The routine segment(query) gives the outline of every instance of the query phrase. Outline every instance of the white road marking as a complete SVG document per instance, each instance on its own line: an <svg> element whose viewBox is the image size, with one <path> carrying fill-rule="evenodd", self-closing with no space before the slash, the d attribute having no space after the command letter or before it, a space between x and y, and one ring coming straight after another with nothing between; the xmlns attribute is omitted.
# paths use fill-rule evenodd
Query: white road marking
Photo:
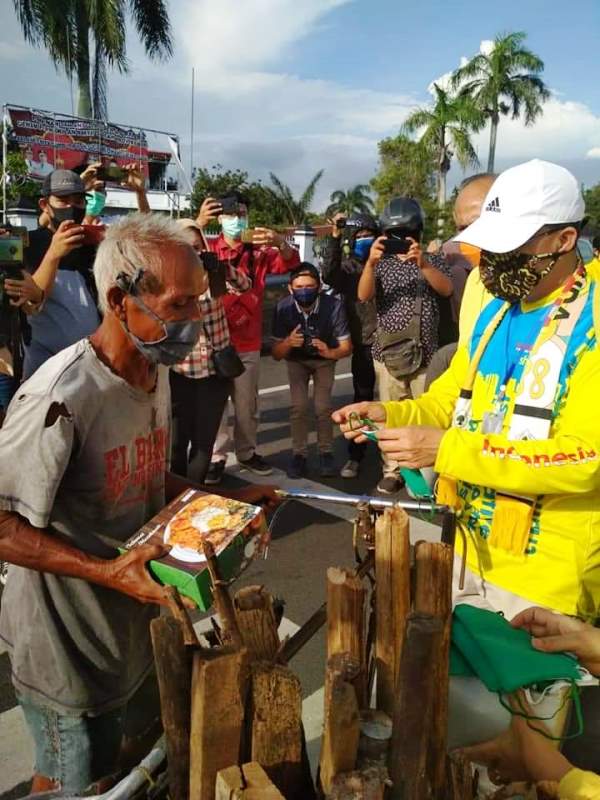
<svg viewBox="0 0 600 800"><path fill-rule="evenodd" d="M260 389L258 393L260 397L261 396L267 395L283 391L285 390L289 390L289 384L276 386ZM352 377L352 373L343 373L335 376L334 380L344 380Z"/></svg>

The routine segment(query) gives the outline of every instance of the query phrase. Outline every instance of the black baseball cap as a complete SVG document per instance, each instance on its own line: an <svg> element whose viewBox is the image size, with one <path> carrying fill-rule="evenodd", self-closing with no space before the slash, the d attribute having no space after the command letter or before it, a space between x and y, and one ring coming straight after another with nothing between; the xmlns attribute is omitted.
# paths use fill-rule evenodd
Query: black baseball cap
<svg viewBox="0 0 600 800"><path fill-rule="evenodd" d="M320 273L316 266L309 262L302 262L290 272L289 281L290 285L298 276L305 275L313 277L320 286L321 280Z"/></svg>
<svg viewBox="0 0 600 800"><path fill-rule="evenodd" d="M86 194L85 185L81 177L71 170L57 169L44 178L41 193L44 198L53 195L60 197L75 194Z"/></svg>

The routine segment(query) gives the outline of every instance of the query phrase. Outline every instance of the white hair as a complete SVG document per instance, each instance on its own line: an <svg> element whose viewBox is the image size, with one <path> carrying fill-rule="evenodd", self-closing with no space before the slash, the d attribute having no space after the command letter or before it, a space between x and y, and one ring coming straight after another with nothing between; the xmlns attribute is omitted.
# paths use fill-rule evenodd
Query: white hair
<svg viewBox="0 0 600 800"><path fill-rule="evenodd" d="M110 289L117 284L117 276L122 273L133 278L139 268L151 271L161 282L163 271L163 258L160 251L164 245L190 245L194 237L189 230L181 227L173 220L163 215L147 213L134 213L125 217L120 221L107 227L105 237L98 249L94 265L94 277L97 289L100 309L105 313L109 308L107 297Z"/></svg>

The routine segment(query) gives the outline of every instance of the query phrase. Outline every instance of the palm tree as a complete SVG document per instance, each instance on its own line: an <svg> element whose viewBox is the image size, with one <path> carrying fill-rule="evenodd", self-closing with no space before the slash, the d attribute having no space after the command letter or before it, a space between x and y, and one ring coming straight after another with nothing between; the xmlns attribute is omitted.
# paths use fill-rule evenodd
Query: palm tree
<svg viewBox="0 0 600 800"><path fill-rule="evenodd" d="M62 67L69 76L76 75L78 91L77 112L79 116L105 119L107 115L106 100L106 67L116 68L120 73L127 73L129 66L126 54L126 16L128 11L148 56L152 58L166 58L172 55L171 29L165 0L12 0L26 40L33 45L45 47L57 68Z"/></svg>
<svg viewBox="0 0 600 800"><path fill-rule="evenodd" d="M326 210L326 214L329 216L339 213L343 213L349 216L357 212L366 214L373 213L373 201L369 194L370 190L368 185L359 184L345 191L341 190L337 190L332 193L330 197L330 204Z"/></svg>
<svg viewBox="0 0 600 800"><path fill-rule="evenodd" d="M297 225L305 221L306 215L312 202L317 185L325 170L321 169L314 176L302 194L299 199L295 199L289 186L285 185L274 173L270 172L270 179L275 188L273 192L277 199L282 205L289 223L293 225Z"/></svg>
<svg viewBox="0 0 600 800"><path fill-rule="evenodd" d="M511 113L514 120L523 114L525 125L531 125L543 111L542 104L551 94L539 76L545 67L543 61L523 45L526 35L523 31L495 36L492 49L486 54L480 53L453 74L452 87L459 90L459 95L470 97L482 113L491 120L488 162L488 172L494 172L497 133L500 116Z"/></svg>
<svg viewBox="0 0 600 800"><path fill-rule="evenodd" d="M423 129L420 141L434 153L437 161L438 189L438 204L440 211L444 208L446 201L446 177L451 165L451 159L455 155L462 168L478 165L478 159L470 138L471 131L479 130L484 125L484 117L478 111L468 97L452 97L449 92L434 84L435 102L433 107L418 108L409 115L403 126L408 133L414 133Z"/></svg>

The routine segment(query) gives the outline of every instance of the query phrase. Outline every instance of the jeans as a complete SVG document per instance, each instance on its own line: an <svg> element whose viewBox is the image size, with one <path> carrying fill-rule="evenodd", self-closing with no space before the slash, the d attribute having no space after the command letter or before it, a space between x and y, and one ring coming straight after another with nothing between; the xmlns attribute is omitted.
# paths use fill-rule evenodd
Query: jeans
<svg viewBox="0 0 600 800"><path fill-rule="evenodd" d="M170 379L172 399L173 427L172 460L171 467L174 473L202 483L207 473L220 422L231 390L232 381L214 375L198 379L187 377L171 370Z"/></svg>
<svg viewBox="0 0 600 800"><path fill-rule="evenodd" d="M260 352L237 353L245 367L245 373L234 379L231 397L234 409L233 446L238 461L245 461L251 458L256 451L259 414L258 407L258 387L260 360ZM225 408L214 446L212 461L226 461L231 448L231 444L227 408Z"/></svg>
<svg viewBox="0 0 600 800"><path fill-rule="evenodd" d="M351 370L353 379L354 397L354 402L373 401L376 378L370 345L358 344L353 349L351 364ZM351 439L348 443L348 455L351 460L361 461L365 455L367 443L360 443L360 445Z"/></svg>
<svg viewBox="0 0 600 800"><path fill-rule="evenodd" d="M399 379L393 377L388 371L383 362L375 360L374 363L377 379L380 402L397 401L407 399L415 399L423 394L426 374L426 369L421 369L412 375ZM383 471L384 476L395 476L399 462L384 458Z"/></svg>
<svg viewBox="0 0 600 800"><path fill-rule="evenodd" d="M314 403L317 422L317 439L320 452L331 452L333 444L333 431L331 398L335 371L335 361L320 359L307 359L303 360L288 360L287 364L290 387L291 408L290 413L291 435L293 452L306 455L309 431L309 384L312 376L314 387Z"/></svg>
<svg viewBox="0 0 600 800"><path fill-rule="evenodd" d="M22 697L18 697L27 725L34 742L35 758L35 773L59 782L61 792L65 794L80 794L97 781L117 774L121 768L120 761L123 744L141 739L156 726L160 715L160 706L156 678L151 673L126 705L97 716L75 716L62 714L48 707L31 703Z"/></svg>

